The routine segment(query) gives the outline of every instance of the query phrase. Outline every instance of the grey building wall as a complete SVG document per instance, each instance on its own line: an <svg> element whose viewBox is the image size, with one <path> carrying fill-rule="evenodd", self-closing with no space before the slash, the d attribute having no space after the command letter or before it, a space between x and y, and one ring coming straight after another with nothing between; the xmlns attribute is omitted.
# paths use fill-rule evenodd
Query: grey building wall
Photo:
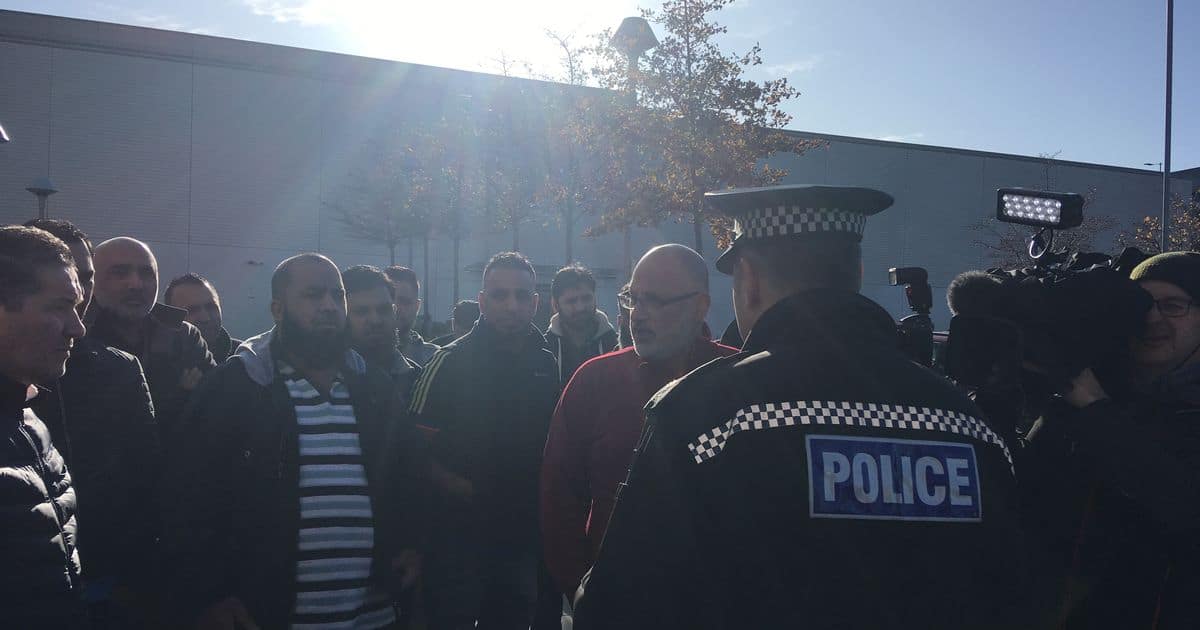
<svg viewBox="0 0 1200 630"><path fill-rule="evenodd" d="M485 100L501 81L518 80L188 34L0 11L0 118L14 141L0 147L0 223L22 222L36 212L35 200L24 189L35 177L50 176L61 191L50 199L50 215L71 219L98 240L126 233L149 242L159 258L163 285L174 276L192 270L211 278L222 294L227 323L234 335L249 335L269 327L269 276L279 260L302 251L322 251L341 265L388 263L384 247L349 237L335 219L331 204L343 198L358 150L387 117L417 106L429 95L472 95ZM935 324L944 327L948 320L943 298L948 281L961 270L988 266L967 227L991 212L997 186L1043 186L1047 162L1034 158L801 133L829 141L825 148L772 158L790 171L785 182L873 186L893 194L897 205L870 221L864 243L864 293L901 317L907 310L901 290L886 285L886 270L893 266L927 266L935 292ZM1056 189L1097 192L1089 212L1113 215L1125 224L1158 208L1159 174L1145 171L1050 160ZM574 239L575 259L600 271L600 306L613 315L624 251L621 235ZM439 239L430 245L426 307L436 320L446 319L454 299L452 245ZM460 297L473 297L479 288L479 269L491 254L511 247L511 235L479 230L461 244ZM559 225L523 225L520 249L548 271L564 263L564 233ZM693 243L690 225L667 224L633 231L635 257L657 242ZM728 279L714 273L711 326L718 334L732 317ZM1197 183L1181 177L1173 187L1186 195ZM419 243L411 262L424 275ZM705 243L706 258L714 259L715 244ZM402 248L397 263L409 262L408 248ZM558 89L530 82L537 89Z"/></svg>

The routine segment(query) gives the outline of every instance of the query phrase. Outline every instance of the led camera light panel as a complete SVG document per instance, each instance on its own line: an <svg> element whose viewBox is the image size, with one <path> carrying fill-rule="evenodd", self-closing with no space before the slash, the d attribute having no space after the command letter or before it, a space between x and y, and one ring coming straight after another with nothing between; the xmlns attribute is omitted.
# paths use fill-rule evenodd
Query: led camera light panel
<svg viewBox="0 0 1200 630"><path fill-rule="evenodd" d="M997 201L996 216L999 221L1041 227L1063 229L1078 226L1082 220L1083 197L1079 194L1028 190L1019 188L1002 188L997 191Z"/></svg>

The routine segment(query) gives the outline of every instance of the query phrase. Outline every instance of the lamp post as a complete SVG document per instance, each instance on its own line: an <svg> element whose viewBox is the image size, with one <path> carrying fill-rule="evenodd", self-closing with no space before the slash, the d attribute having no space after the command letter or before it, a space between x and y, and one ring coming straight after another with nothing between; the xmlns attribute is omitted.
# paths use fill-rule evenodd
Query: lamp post
<svg viewBox="0 0 1200 630"><path fill-rule="evenodd" d="M1162 195L1160 247L1160 251L1167 252L1168 211L1170 192L1171 150L1172 106L1173 52L1173 0L1166 0L1166 57L1164 150L1162 176Z"/></svg>
<svg viewBox="0 0 1200 630"><path fill-rule="evenodd" d="M637 109L637 94L634 81L640 57L659 43L648 22L642 17L627 17L622 22L610 40L610 45L626 56L628 62L627 81L626 88L631 109ZM627 225L623 228L624 250L624 275L626 280L631 278L632 264L631 226Z"/></svg>
<svg viewBox="0 0 1200 630"><path fill-rule="evenodd" d="M34 195L38 198L39 213L38 217L42 219L46 218L46 212L47 200L49 196L58 192L52 181L47 177L39 177L35 181L25 189Z"/></svg>

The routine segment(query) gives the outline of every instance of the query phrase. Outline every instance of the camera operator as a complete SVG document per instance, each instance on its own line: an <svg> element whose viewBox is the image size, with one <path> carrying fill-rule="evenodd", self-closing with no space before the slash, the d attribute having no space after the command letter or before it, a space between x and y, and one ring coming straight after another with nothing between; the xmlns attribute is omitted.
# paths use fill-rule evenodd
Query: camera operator
<svg viewBox="0 0 1200 630"><path fill-rule="evenodd" d="M1017 462L1032 526L1046 537L1041 541L1067 568L1059 599L1063 628L1193 628L1200 622L1200 573L1196 568L1200 525L1200 385L1200 253L1176 252L1149 257L1129 274L1153 299L1142 333L1130 342L1132 365L1127 376L1133 386L1127 391L1107 390L1093 368L1084 369L1064 391L1061 404L1049 408L1045 418L1028 436L1028 446Z"/></svg>

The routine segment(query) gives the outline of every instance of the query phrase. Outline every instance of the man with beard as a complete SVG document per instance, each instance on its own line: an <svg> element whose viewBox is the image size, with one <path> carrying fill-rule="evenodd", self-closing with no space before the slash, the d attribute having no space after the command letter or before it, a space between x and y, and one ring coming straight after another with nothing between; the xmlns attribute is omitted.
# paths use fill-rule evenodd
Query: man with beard
<svg viewBox="0 0 1200 630"><path fill-rule="evenodd" d="M399 352L395 326L394 287L386 275L378 268L366 265L357 265L348 268L341 273L346 293L348 334L350 346L363 357L368 366L387 372L395 381L406 402L413 383L420 372L420 366Z"/></svg>
<svg viewBox="0 0 1200 630"><path fill-rule="evenodd" d="M545 337L531 324L538 305L534 268L527 258L513 251L495 255L485 267L479 301L481 316L471 332L437 353L415 385L411 409L419 423L433 431L434 487L438 493L424 582L430 627L434 630L457 630L477 627L504 630L528 629L536 600L539 546L537 511L539 468L548 425L559 390L554 356L545 348Z"/></svg>
<svg viewBox="0 0 1200 630"><path fill-rule="evenodd" d="M545 450L541 476L541 518L546 562L558 588L571 597L591 564L603 538L618 487L628 469L642 428L643 408L653 394L669 382L714 359L732 354L737 350L716 344L701 333L709 307L708 269L701 255L683 245L671 244L652 248L636 265L629 290L619 295L621 306L631 309L632 347L585 362L569 381L555 412Z"/></svg>
<svg viewBox="0 0 1200 630"><path fill-rule="evenodd" d="M172 581L175 609L186 615L180 626L198 616L200 628L261 627L389 627L397 619L392 602L415 578L414 554L404 552L415 542L414 516L421 511L414 497L423 468L395 386L383 371L368 370L361 357L347 347L345 294L339 271L327 257L304 253L283 261L273 274L271 311L276 327L246 341L236 354L205 379L181 427L181 447L167 465L170 503L166 512L168 566L177 572Z"/></svg>
<svg viewBox="0 0 1200 630"><path fill-rule="evenodd" d="M230 357L240 344L241 340L232 338L223 325L220 297L211 282L199 274L189 273L171 280L164 292L162 301L168 305L187 311L185 321L193 325L199 330L215 360L220 364Z"/></svg>
<svg viewBox="0 0 1200 630"><path fill-rule="evenodd" d="M172 431L188 397L203 375L216 364L199 331L184 320L187 311L156 303L159 281L157 260L146 244L130 237L117 237L101 243L94 252L95 276L95 303L88 309L86 322L90 337L103 344L128 352L140 360L149 386L160 434L164 439Z"/></svg>
<svg viewBox="0 0 1200 630"><path fill-rule="evenodd" d="M553 313L545 336L558 362L560 383L565 385L579 366L589 359L614 350L618 344L618 335L605 313L596 308L596 281L590 270L576 263L558 270L551 283Z"/></svg>
<svg viewBox="0 0 1200 630"><path fill-rule="evenodd" d="M159 481L159 445L152 404L139 360L124 351L108 347L88 335L76 341L62 378L42 384L50 390L34 399L32 407L47 426L71 471L73 483L80 491L79 548L87 567L82 594L88 605L93 629L137 627L137 618L152 614L156 599L144 597L157 591L157 537L160 530L156 494ZM93 295L94 281L91 245L86 235L70 222L56 219L33 219L26 224L43 229L62 240L71 251L84 299L77 309L82 319ZM151 619L141 619L146 627L155 625Z"/></svg>
<svg viewBox="0 0 1200 630"><path fill-rule="evenodd" d="M416 274L411 268L393 265L383 271L394 285L395 327L400 351L403 355L422 366L428 364L439 347L425 341L413 327L422 304L419 294L421 289Z"/></svg>

